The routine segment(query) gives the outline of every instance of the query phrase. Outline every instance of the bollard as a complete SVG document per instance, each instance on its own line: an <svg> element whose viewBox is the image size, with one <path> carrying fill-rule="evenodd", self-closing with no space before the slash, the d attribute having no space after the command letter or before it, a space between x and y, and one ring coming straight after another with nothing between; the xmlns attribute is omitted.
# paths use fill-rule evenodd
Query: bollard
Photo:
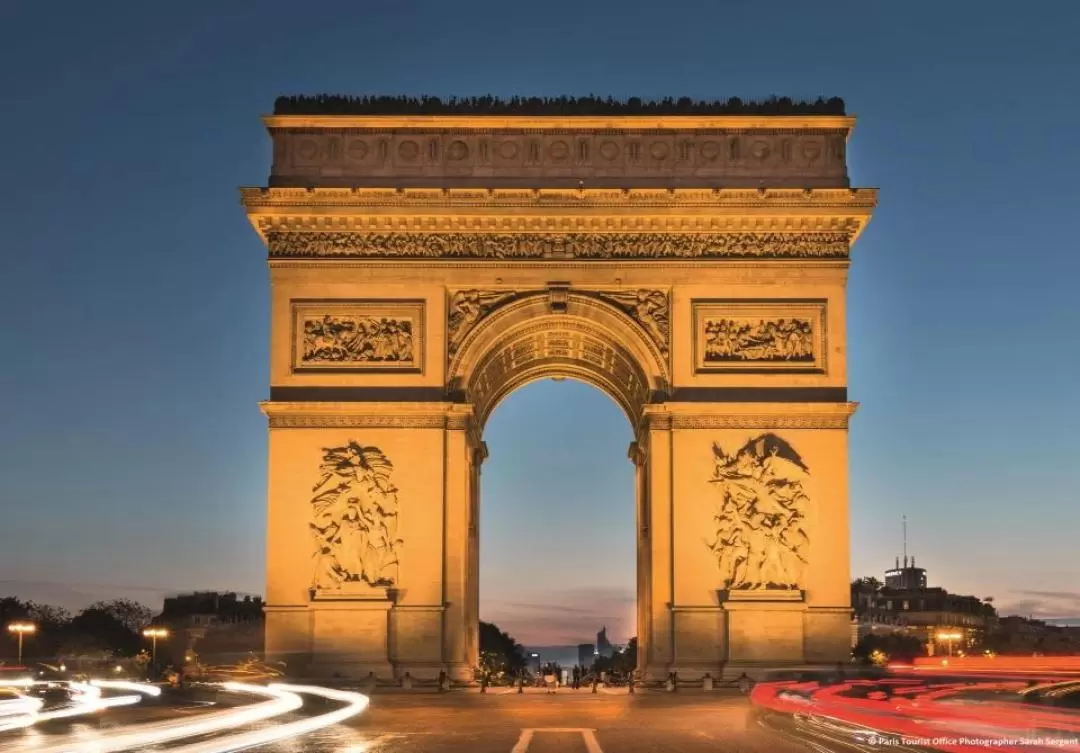
<svg viewBox="0 0 1080 753"><path fill-rule="evenodd" d="M714 686L714 680L708 672L703 679L703 690L708 691L712 691Z"/></svg>

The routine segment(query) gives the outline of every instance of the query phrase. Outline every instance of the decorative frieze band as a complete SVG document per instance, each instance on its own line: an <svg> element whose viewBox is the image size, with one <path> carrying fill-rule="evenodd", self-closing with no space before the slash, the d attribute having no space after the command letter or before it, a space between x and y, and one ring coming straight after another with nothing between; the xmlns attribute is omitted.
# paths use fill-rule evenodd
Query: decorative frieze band
<svg viewBox="0 0 1080 753"><path fill-rule="evenodd" d="M792 259L797 258L845 258L853 238L847 233L742 233L696 234L630 233L549 234L541 233L422 233L285 232L271 231L264 234L271 258L309 258L313 257L385 259L425 258L464 259L470 258L580 260L657 259L667 260L721 258L739 259L754 258Z"/></svg>
<svg viewBox="0 0 1080 753"><path fill-rule="evenodd" d="M716 181L726 179L754 186L757 179L814 181L830 185L843 184L847 179L846 150L848 128L791 128L779 122L775 128L719 128L689 129L672 123L660 130L654 123L641 123L637 129L572 128L552 133L529 128L491 129L480 122L469 128L415 128L400 122L381 129L307 128L271 128L274 150L272 179L283 181L306 179L376 179L420 177L429 179L508 178L564 176L596 180L625 178L642 179L670 176Z"/></svg>

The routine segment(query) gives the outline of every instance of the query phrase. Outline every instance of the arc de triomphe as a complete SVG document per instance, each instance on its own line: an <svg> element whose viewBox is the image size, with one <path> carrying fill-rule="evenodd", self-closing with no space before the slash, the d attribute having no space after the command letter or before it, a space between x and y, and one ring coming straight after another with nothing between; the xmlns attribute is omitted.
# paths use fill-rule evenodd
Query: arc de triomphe
<svg viewBox="0 0 1080 753"><path fill-rule="evenodd" d="M443 671L467 680L478 663L478 508L485 422L499 401L521 385L546 377L571 377L597 386L620 403L635 430L629 456L636 469L639 669L648 677L719 675L754 667L836 662L849 654L848 422L855 409L846 389L845 294L850 248L872 215L876 190L850 188L844 149L855 119L795 105L793 114L526 114L321 114L295 99L289 113L264 118L274 145L269 187L241 190L248 217L268 248L272 295L271 398L261 405L270 422L266 652L300 673L426 677Z"/></svg>

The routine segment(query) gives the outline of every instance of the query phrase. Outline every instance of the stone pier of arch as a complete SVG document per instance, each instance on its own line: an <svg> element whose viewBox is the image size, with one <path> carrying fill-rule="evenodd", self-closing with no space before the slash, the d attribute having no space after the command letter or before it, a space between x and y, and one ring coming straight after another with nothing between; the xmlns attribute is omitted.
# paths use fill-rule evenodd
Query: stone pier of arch
<svg viewBox="0 0 1080 753"><path fill-rule="evenodd" d="M604 390L623 408L635 430L628 456L635 465L639 668L645 678L714 676L764 666L832 664L849 656L848 423L855 410L846 385L845 294L850 247L871 216L877 192L849 187L843 145L855 122L841 116L611 116L427 117L289 115L266 118L275 149L270 188L242 189L249 218L268 248L271 288L270 395L261 406L269 421L266 653L302 675L472 678L478 663L479 513L484 424L499 401L524 384L551 376L578 379Z"/></svg>

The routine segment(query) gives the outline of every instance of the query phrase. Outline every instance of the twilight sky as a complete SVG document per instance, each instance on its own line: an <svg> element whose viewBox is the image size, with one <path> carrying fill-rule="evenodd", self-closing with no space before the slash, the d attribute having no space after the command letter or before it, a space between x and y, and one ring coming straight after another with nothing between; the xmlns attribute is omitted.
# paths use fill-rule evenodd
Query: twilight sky
<svg viewBox="0 0 1080 753"><path fill-rule="evenodd" d="M268 289L264 249L238 206L237 186L264 184L272 155L260 119L280 93L498 94L728 97L840 95L860 120L849 149L854 185L882 187L881 205L855 250L849 289L850 395L863 404L851 428L853 573L879 575L900 550L900 516L909 516L910 548L937 585L995 599L1002 610L1053 617L1080 616L1079 499L1080 258L1074 230L1080 187L1078 5L1061 0L1018 12L1016 3L712 2L625 3L261 2L50 3L13 0L0 4L3 265L0 269L0 386L7 397L0 422L0 591L76 607L102 596L131 596L157 606L165 591L213 588L260 592L263 586L266 429L256 403L267 396ZM597 390L570 381L526 386L500 406L488 426L482 526L483 613L527 643L578 642L606 622L615 641L631 635L634 577L632 467L626 459L630 427L616 406Z"/></svg>

